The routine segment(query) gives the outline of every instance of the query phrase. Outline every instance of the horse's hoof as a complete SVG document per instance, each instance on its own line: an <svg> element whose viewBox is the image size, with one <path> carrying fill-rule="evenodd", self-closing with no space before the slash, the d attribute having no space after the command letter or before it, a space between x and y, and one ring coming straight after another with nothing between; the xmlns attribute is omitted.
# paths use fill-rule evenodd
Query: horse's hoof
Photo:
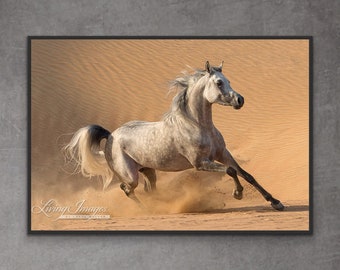
<svg viewBox="0 0 340 270"><path fill-rule="evenodd" d="M232 194L235 199L240 200L243 198L243 192L241 191L233 190L233 193Z"/></svg>
<svg viewBox="0 0 340 270"><path fill-rule="evenodd" d="M276 203L271 203L272 207L276 210L281 211L283 211L285 207L284 206L281 202L277 202L279 203L274 204Z"/></svg>

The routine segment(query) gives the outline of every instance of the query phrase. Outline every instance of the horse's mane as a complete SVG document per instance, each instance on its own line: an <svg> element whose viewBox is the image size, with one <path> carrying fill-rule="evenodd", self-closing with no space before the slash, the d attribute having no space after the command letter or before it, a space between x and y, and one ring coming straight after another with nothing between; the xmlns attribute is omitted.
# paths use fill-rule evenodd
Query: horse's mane
<svg viewBox="0 0 340 270"><path fill-rule="evenodd" d="M163 120L172 123L179 120L179 116L183 116L187 119L189 116L187 110L187 102L188 98L187 95L188 89L194 85L198 80L206 74L206 71L202 70L195 70L194 74L189 74L185 71L182 76L178 76L177 78L170 82L170 88L169 92L177 91L178 92L174 97L169 111L163 116Z"/></svg>

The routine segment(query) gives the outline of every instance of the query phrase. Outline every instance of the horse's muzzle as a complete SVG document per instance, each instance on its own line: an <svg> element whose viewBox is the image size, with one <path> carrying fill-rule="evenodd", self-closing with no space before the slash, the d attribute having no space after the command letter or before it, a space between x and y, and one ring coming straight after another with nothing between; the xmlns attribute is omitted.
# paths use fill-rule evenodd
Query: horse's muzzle
<svg viewBox="0 0 340 270"><path fill-rule="evenodd" d="M244 99L241 95L237 95L237 97L235 99L235 103L233 107L235 108L233 109L238 109L242 108L242 107L244 104Z"/></svg>

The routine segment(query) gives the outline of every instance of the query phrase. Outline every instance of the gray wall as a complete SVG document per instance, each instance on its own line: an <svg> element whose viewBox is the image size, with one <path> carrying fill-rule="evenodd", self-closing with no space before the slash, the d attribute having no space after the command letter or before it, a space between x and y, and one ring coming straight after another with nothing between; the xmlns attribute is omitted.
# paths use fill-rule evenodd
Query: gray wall
<svg viewBox="0 0 340 270"><path fill-rule="evenodd" d="M339 182L336 176L340 174L339 111L340 104L339 85L340 72L339 63L339 44L340 30L339 21L340 1L284 1L280 0L264 1L253 0L233 1L145 1L110 1L106 0L90 1L48 1L0 0L0 99L1 103L0 140L0 169L1 175L0 202L0 269L189 269L338 269L340 261ZM314 35L314 160L313 164L314 180L314 232L313 236L277 235L170 235L149 235L69 236L27 236L26 231L26 206L27 174L26 158L27 126L27 57L26 39L28 35L255 35Z"/></svg>

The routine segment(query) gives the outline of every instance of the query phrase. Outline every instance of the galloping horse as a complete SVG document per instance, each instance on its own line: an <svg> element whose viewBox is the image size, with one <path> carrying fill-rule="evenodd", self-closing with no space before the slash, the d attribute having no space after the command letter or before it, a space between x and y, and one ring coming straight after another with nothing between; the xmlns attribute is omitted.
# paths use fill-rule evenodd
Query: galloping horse
<svg viewBox="0 0 340 270"><path fill-rule="evenodd" d="M222 135L213 124L212 117L212 104L216 103L225 106L231 106L235 109L240 109L244 104L244 98L232 89L229 81L222 73L223 61L219 67L211 66L207 60L204 70L197 70L192 74L179 77L172 82L172 86L179 89L179 93L174 97L171 108L161 121L157 122L134 121L126 123L111 133L107 130L97 125L90 125L80 129L76 132L68 145L64 148L69 158L75 161L79 170L86 177L101 176L104 182L104 187L108 186L115 174L122 182L120 186L128 197L140 203L134 192L138 184L139 171L146 177L144 189L150 191L156 189L156 177L155 170L166 171L180 171L192 168L205 171L226 173L233 178L235 185L233 193L234 198L241 199L243 188L238 178L240 176L257 189L267 201L271 202L272 207L277 210L284 210L283 204L269 193L247 172L240 167L227 149ZM100 151L100 143L102 139L106 139L104 151Z"/></svg>

